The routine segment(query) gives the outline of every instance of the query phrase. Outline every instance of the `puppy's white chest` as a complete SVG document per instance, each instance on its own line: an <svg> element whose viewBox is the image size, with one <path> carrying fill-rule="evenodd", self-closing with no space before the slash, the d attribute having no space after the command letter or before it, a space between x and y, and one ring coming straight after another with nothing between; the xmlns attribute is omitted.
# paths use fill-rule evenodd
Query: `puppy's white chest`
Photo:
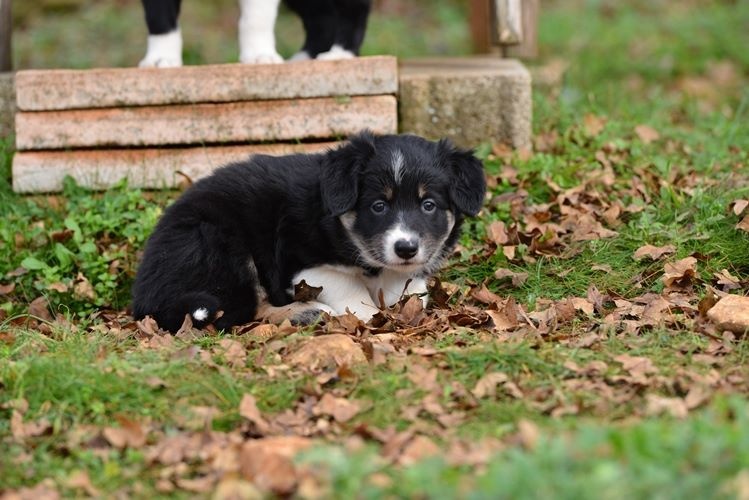
<svg viewBox="0 0 749 500"><path fill-rule="evenodd" d="M295 285L304 280L308 285L324 288L316 300L329 306L338 314L344 314L347 310L364 320L371 318L377 311L381 296L386 306L390 306L396 303L405 294L417 293L422 294L426 293L426 283L424 278L413 278L407 274L401 273L386 269L376 276L367 276L361 268L355 267L328 265L324 265L300 271L291 282ZM426 304L426 295L422 299Z"/></svg>

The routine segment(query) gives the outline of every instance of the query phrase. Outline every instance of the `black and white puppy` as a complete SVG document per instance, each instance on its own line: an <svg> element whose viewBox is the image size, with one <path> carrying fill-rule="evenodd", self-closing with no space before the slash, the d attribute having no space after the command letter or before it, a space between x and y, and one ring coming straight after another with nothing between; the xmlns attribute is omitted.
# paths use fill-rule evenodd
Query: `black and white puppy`
<svg viewBox="0 0 749 500"><path fill-rule="evenodd" d="M304 46L291 60L315 59L344 59L358 55L364 36L372 0L284 0L288 7L301 17L306 35ZM284 60L276 51L274 29L280 0L239 0L240 7L239 34L240 63L279 63ZM140 62L140 67L174 67L182 65L182 38L178 23L181 0L142 0L149 33L146 56Z"/></svg>
<svg viewBox="0 0 749 500"><path fill-rule="evenodd" d="M433 142L411 135L374 135L364 131L339 148L320 154L276 157L257 155L245 162L226 166L197 182L166 210L148 241L133 289L133 310L136 320L150 314L161 327L175 332L189 313L198 328L212 322L219 330L252 321L261 302L283 307L293 302L293 287L304 280L309 286L323 287L315 302L306 303L307 312L337 314L352 312L365 321L377 312L381 297L386 305L394 304L406 293L426 294L426 279L439 269L456 244L464 216L478 214L487 188L481 162L468 150L458 149L446 140ZM296 320L310 321L309 314Z"/></svg>

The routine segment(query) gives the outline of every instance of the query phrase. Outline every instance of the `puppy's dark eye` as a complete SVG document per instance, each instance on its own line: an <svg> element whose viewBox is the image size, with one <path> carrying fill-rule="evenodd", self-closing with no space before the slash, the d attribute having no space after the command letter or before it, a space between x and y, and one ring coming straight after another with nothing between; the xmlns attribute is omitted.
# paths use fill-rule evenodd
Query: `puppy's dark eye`
<svg viewBox="0 0 749 500"><path fill-rule="evenodd" d="M373 203L371 207L372 212L376 213L377 214L383 214L387 209L387 203L381 200L378 200Z"/></svg>
<svg viewBox="0 0 749 500"><path fill-rule="evenodd" d="M432 213L437 207L435 202L431 199L425 199L422 203L422 210L426 213Z"/></svg>

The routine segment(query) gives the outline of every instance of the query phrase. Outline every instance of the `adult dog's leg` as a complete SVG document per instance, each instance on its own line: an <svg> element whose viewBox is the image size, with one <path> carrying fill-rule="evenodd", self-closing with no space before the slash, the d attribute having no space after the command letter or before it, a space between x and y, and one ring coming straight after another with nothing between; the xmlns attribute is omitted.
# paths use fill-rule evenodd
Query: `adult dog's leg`
<svg viewBox="0 0 749 500"><path fill-rule="evenodd" d="M358 55L364 38L371 4L371 0L335 0L335 5L337 13L336 33L334 42L331 48L326 52L320 53L316 58L324 60L353 58Z"/></svg>
<svg viewBox="0 0 749 500"><path fill-rule="evenodd" d="M182 37L178 25L181 0L142 0L149 34L147 45L147 51L145 57L140 61L139 66L144 67L173 67L182 66Z"/></svg>
<svg viewBox="0 0 749 500"><path fill-rule="evenodd" d="M280 63L284 61L276 51L274 29L280 0L240 0L240 7L241 13L239 23L240 63Z"/></svg>

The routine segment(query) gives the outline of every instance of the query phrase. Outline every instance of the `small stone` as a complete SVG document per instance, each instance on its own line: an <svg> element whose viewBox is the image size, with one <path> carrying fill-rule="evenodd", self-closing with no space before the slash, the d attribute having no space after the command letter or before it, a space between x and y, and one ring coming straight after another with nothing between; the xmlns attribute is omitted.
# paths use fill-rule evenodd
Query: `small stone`
<svg viewBox="0 0 749 500"><path fill-rule="evenodd" d="M717 325L718 329L727 330L739 334L743 334L749 331L749 297L734 295L727 295L719 300L707 313L708 318Z"/></svg>

